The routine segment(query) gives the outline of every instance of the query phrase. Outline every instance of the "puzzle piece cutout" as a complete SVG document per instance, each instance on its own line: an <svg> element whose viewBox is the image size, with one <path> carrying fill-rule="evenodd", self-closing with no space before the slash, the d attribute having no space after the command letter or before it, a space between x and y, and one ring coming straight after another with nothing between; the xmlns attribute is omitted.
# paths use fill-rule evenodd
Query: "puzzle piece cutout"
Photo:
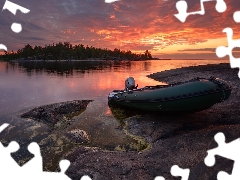
<svg viewBox="0 0 240 180"><path fill-rule="evenodd" d="M196 15L194 14L204 15L205 13L204 5L202 4L205 2L212 1L214 0L200 0L201 9L200 11L190 12L188 14L187 10L188 6L186 1L185 0L181 0L176 3L176 9L178 10L178 14L173 15L181 21L181 22L185 22L187 17L190 15ZM215 9L220 13L224 12L227 8L226 4L224 0L216 0L216 4Z"/></svg>
<svg viewBox="0 0 240 180"><path fill-rule="evenodd" d="M121 1L119 0L105 0L105 3L112 3L117 1Z"/></svg>
<svg viewBox="0 0 240 180"><path fill-rule="evenodd" d="M157 176L157 178L156 176L154 180L165 180L165 178L161 176Z"/></svg>
<svg viewBox="0 0 240 180"><path fill-rule="evenodd" d="M216 51L216 55L220 58L224 57L224 56L228 55L230 59L230 64L231 68L238 68L236 67L240 68L240 58L234 58L232 54L232 50L237 47L240 47L240 39L236 40L234 40L232 39L233 35L233 30L230 28L226 28L221 32L225 32L227 34L228 46L229 47L221 46L217 47ZM239 70L238 76L240 79L240 72Z"/></svg>
<svg viewBox="0 0 240 180"><path fill-rule="evenodd" d="M6 9L8 10L15 15L16 15L17 10L21 11L22 13L26 13L25 14L30 12L30 10L19 5L11 2L11 1L6 0L5 4L4 5L2 10L6 10ZM18 33L22 31L22 27L21 24L17 23L14 22L11 27L11 28L13 32Z"/></svg>
<svg viewBox="0 0 240 180"><path fill-rule="evenodd" d="M1 125L0 128L0 133L10 125L6 123L5 123Z"/></svg>
<svg viewBox="0 0 240 180"><path fill-rule="evenodd" d="M59 173L55 172L43 172L42 159L40 149L37 143L33 142L28 147L29 152L33 154L35 156L32 159L21 167L17 164L15 160L11 157L11 153L16 152L19 148L19 146L17 142L14 141L9 144L7 148L3 147L3 146L0 142L0 156L1 162L5 162L4 163L0 163L1 177L5 177L8 179L13 179L15 178L28 180L37 179L41 180L44 179L50 180L54 179L63 180L70 180L70 179L65 173L69 166L70 166L70 162L68 160L64 160L60 161L59 165L61 170ZM84 176L80 179L83 180L90 180L92 179L88 176Z"/></svg>
<svg viewBox="0 0 240 180"><path fill-rule="evenodd" d="M233 18L236 23L240 23L240 11L236 11L235 13L234 11Z"/></svg>
<svg viewBox="0 0 240 180"><path fill-rule="evenodd" d="M9 179L12 179L10 178L13 173L12 169L14 172L18 171L19 166L16 162L11 156L11 153L16 152L19 148L19 144L14 141L13 141L5 148L2 144L1 142L0 145L0 158L2 163L0 163L1 176L6 177L9 175L10 176Z"/></svg>
<svg viewBox="0 0 240 180"><path fill-rule="evenodd" d="M7 47L3 44L0 44L0 49L4 49L2 50L7 51Z"/></svg>
<svg viewBox="0 0 240 180"><path fill-rule="evenodd" d="M179 165L176 165L172 166L171 170L171 174L176 177L179 176L183 177L182 178L181 180L188 180L190 172L190 170L188 169L183 169L178 166Z"/></svg>
<svg viewBox="0 0 240 180"><path fill-rule="evenodd" d="M33 180L31 179L40 180L50 180L54 179L63 180L70 180L70 179L65 173L69 166L70 166L70 162L68 160L64 160L60 161L59 165L61 170L58 174L58 172L43 172L42 158L39 145L35 142L32 142L28 147L28 151L34 155L34 158L33 158L28 162L21 167L18 164L11 156L11 153L18 151L20 147L18 143L14 141L11 141L7 147L4 147L0 141L0 177L6 179L16 179ZM0 133L10 125L6 123L0 126ZM83 180L91 180L91 178L90 177L85 175L80 179Z"/></svg>
<svg viewBox="0 0 240 180"><path fill-rule="evenodd" d="M8 10L15 15L16 15L17 10L19 10L23 13L25 13L25 14L30 12L30 10L21 6L11 2L11 1L6 0L4 6L3 5L3 10L7 9Z"/></svg>
<svg viewBox="0 0 240 180"><path fill-rule="evenodd" d="M36 173L41 173L42 171L43 166L42 163L42 159L40 149L37 143L33 142L28 146L28 151L35 156L33 157L35 158L33 158L27 163L22 166L21 171L23 171L27 172L27 171L31 172L35 174Z"/></svg>
<svg viewBox="0 0 240 180"><path fill-rule="evenodd" d="M183 178L180 180L188 180L190 172L190 170L188 169L183 169L178 166L178 165L174 165L171 167L171 171L170 171L173 177L174 176L176 177L180 176ZM157 176L154 180L165 180L165 178L161 176Z"/></svg>
<svg viewBox="0 0 240 180"><path fill-rule="evenodd" d="M10 1L6 0L4 5L2 11L5 10L9 10L12 14L16 15L17 11L18 10L25 14L30 12L30 10L21 6ZM13 22L11 26L11 30L16 33L20 33L22 30L22 25L18 23L14 22ZM0 44L0 50L3 49L5 51L7 51L7 47L3 44Z"/></svg>
<svg viewBox="0 0 240 180"><path fill-rule="evenodd" d="M85 175L83 176L82 176L81 180L92 180L89 176Z"/></svg>
<svg viewBox="0 0 240 180"><path fill-rule="evenodd" d="M233 170L232 169L232 173L230 176L228 173L221 171L218 173L217 178L219 180L239 180L240 174L240 170L239 172L240 166L240 158L239 154L240 150L240 138L228 143L225 143L225 136L223 133L219 133L214 136L215 141L218 143L218 147L207 151L208 155L206 157L204 161L207 166L213 166L215 163L215 155L219 155L220 156L234 161Z"/></svg>

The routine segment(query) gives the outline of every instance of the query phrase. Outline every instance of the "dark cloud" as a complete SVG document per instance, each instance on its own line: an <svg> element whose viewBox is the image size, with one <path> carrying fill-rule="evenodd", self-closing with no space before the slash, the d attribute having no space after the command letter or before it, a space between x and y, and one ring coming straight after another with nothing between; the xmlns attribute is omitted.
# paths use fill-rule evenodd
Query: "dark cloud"
<svg viewBox="0 0 240 180"><path fill-rule="evenodd" d="M30 37L27 39L31 40L44 41L46 41L46 39L37 37Z"/></svg>
<svg viewBox="0 0 240 180"><path fill-rule="evenodd" d="M158 54L158 57L162 58L171 59L195 59L212 60L217 60L217 59L221 60L225 60L230 59L226 56L220 59L217 57L215 53L204 53L200 52L202 53L181 53L165 54Z"/></svg>
<svg viewBox="0 0 240 180"><path fill-rule="evenodd" d="M200 48L196 49L192 48L194 49L189 49L179 50L177 51L183 52L181 51L190 52L202 52L200 51L209 52L215 52L216 50L216 48ZM234 47L232 51L235 52L240 52L240 48L236 47L235 49Z"/></svg>
<svg viewBox="0 0 240 180"><path fill-rule="evenodd" d="M193 51L198 51L196 52L200 51L204 51L215 52L216 49L214 48L201 48L197 49L191 49L177 50L180 51L188 51L186 52Z"/></svg>

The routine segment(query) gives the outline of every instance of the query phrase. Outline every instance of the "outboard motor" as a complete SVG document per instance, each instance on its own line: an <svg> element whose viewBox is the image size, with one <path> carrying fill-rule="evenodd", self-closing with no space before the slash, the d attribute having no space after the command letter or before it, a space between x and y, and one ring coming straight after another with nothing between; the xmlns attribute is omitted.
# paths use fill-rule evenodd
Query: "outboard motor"
<svg viewBox="0 0 240 180"><path fill-rule="evenodd" d="M136 89L138 85L136 87L135 85L135 81L133 77L130 77L126 79L125 84L125 89L127 90L131 90Z"/></svg>

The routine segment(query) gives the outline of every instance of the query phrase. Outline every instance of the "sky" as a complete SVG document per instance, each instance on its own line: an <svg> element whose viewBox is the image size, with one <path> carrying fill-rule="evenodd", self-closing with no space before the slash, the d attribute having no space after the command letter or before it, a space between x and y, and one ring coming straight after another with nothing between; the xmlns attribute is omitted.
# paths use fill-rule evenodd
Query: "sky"
<svg viewBox="0 0 240 180"><path fill-rule="evenodd" d="M97 47L112 49L117 48L123 50L130 50L137 53L142 53L148 49L154 57L162 58L181 59L218 59L214 50L219 46L227 46L227 41L226 34L221 31L227 27L231 27L234 32L234 39L240 38L240 23L236 23L233 19L233 13L240 10L240 4L238 0L225 0L228 9L222 13L217 12L215 8L216 1L204 2L205 15L194 15L188 16L185 23L180 22L174 15L178 13L176 6L177 0L122 0L112 3L107 3L103 0L23 0L12 0L11 2L15 3L30 10L30 12L26 14L17 11L16 16L7 10L1 11L0 18L0 44L6 45L9 51L16 51L22 48L27 44L41 46L61 42L69 42L74 45L80 44ZM200 11L200 0L187 0L188 8L188 12ZM23 29L20 33L16 33L11 30L11 26L13 22L20 23ZM240 49L236 48L232 53L236 57L240 55ZM3 7L5 0L0 0L0 7ZM1 49L0 53L4 53Z"/></svg>

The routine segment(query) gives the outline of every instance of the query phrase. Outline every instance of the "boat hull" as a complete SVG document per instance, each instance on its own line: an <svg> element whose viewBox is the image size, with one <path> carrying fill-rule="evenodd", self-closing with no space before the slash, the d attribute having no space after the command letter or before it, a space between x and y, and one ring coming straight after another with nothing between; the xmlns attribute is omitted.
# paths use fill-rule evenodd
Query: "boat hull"
<svg viewBox="0 0 240 180"><path fill-rule="evenodd" d="M203 110L208 108L214 105L214 104L222 102L229 98L231 92L231 88L225 81L218 79L199 79L191 80L186 82L164 86L154 86L135 90L131 91L116 91L109 96L109 103L111 103L127 107L150 111L169 112L176 112L180 113L185 112L194 112Z"/></svg>

